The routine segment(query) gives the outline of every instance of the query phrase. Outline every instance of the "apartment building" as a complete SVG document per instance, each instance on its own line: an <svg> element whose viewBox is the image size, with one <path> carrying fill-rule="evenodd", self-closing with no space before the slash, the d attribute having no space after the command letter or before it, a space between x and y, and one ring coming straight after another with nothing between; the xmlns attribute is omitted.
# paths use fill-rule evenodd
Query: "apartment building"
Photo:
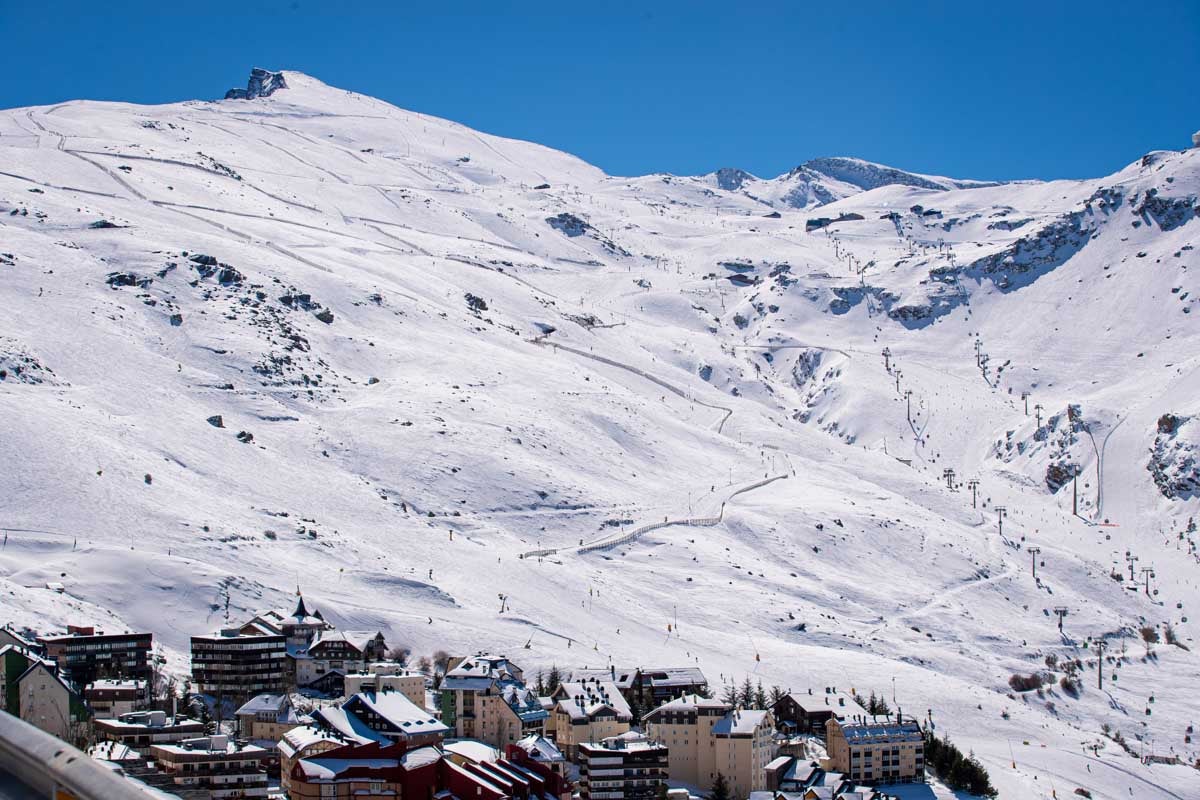
<svg viewBox="0 0 1200 800"><path fill-rule="evenodd" d="M424 708L426 704L426 691L427 677L420 673L403 668L396 664L379 662L367 665L365 672L346 674L344 682L344 696L348 697L363 691L398 691L419 707Z"/></svg>
<svg viewBox="0 0 1200 800"><path fill-rule="evenodd" d="M777 724L783 730L799 733L814 733L820 736L825 736L827 721L832 717L844 718L858 716L866 716L868 712L860 705L854 696L831 687L825 687L823 691L816 691L810 689L805 693L789 693L772 706L771 710Z"/></svg>
<svg viewBox="0 0 1200 800"><path fill-rule="evenodd" d="M280 740L286 732L301 725L304 721L294 708L289 694L263 694L254 697L236 710L235 714L238 725L238 733L241 738L259 742L269 742L272 747Z"/></svg>
<svg viewBox="0 0 1200 800"><path fill-rule="evenodd" d="M284 692L286 688L286 638L280 634L243 634L236 627L208 635L191 637L192 679L195 690L213 697L244 701L258 694Z"/></svg>
<svg viewBox="0 0 1200 800"><path fill-rule="evenodd" d="M440 692L442 721L453 730L455 737L478 739L502 751L508 746L530 735L544 735L549 714L533 691L524 686L522 671L505 657L480 653L470 657L452 661L451 668L443 678Z"/></svg>
<svg viewBox="0 0 1200 800"><path fill-rule="evenodd" d="M223 800L227 798L266 798L268 794L268 777L261 764L268 754L263 748L255 745L237 743L222 735L187 739L175 744L158 744L150 747L150 754L161 772L170 777L173 784L181 790L206 790L212 800Z"/></svg>
<svg viewBox="0 0 1200 800"><path fill-rule="evenodd" d="M113 718L145 708L149 703L149 687L146 681L134 679L98 679L85 687L83 696L95 715L102 718Z"/></svg>
<svg viewBox="0 0 1200 800"><path fill-rule="evenodd" d="M61 674L77 686L85 686L101 678L132 678L148 680L152 677L151 658L154 636L150 633L105 634L90 627L68 626L66 635L39 637L38 642L48 659L55 661Z"/></svg>
<svg viewBox="0 0 1200 800"><path fill-rule="evenodd" d="M574 672L576 679L593 678L610 681L615 684L632 708L639 709L652 709L670 700L692 694L707 694L708 682L702 671L696 667L655 667L619 668L612 666L606 669L585 669Z"/></svg>
<svg viewBox="0 0 1200 800"><path fill-rule="evenodd" d="M920 725L913 719L905 719L898 713L894 716L863 716L842 720L835 717L828 720L826 727L830 769L844 773L851 780L867 784L925 782L924 738Z"/></svg>
<svg viewBox="0 0 1200 800"><path fill-rule="evenodd" d="M50 734L78 746L82 746L88 737L86 727L92 713L72 686L64 680L53 663L35 658L26 670L15 679L15 694L17 698L16 716Z"/></svg>
<svg viewBox="0 0 1200 800"><path fill-rule="evenodd" d="M759 709L734 709L717 722L711 731L715 741L715 769L727 777L733 798L749 797L750 792L766 790L766 766L774 757L774 724L770 711Z"/></svg>
<svg viewBox="0 0 1200 800"><path fill-rule="evenodd" d="M668 748L664 745L650 741L644 736L633 731L598 742L585 742L578 745L579 785L579 800L654 800L669 777Z"/></svg>
<svg viewBox="0 0 1200 800"><path fill-rule="evenodd" d="M158 744L170 744L202 736L206 730L204 724L198 720L177 716L171 716L163 711L143 711L123 714L114 719L94 719L94 729L98 740L117 743L133 750L144 756L148 755L152 746Z"/></svg>
<svg viewBox="0 0 1200 800"><path fill-rule="evenodd" d="M710 789L718 771L725 776L735 797L743 797L766 788L764 769L774 756L774 725L770 712L765 710L743 710L718 700L692 695L687 695L661 705L645 716L643 720L647 736L666 745L670 752L670 778L705 790Z"/></svg>
<svg viewBox="0 0 1200 800"><path fill-rule="evenodd" d="M575 761L578 745L584 742L596 742L621 735L629 730L633 720L629 704L614 683L593 678L562 683L549 695L552 703L546 734L551 737L568 760Z"/></svg>

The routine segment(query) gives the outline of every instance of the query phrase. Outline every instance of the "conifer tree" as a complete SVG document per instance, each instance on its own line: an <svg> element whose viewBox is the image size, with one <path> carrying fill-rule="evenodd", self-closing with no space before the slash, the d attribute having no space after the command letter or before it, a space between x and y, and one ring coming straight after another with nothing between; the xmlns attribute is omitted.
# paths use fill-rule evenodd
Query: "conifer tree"
<svg viewBox="0 0 1200 800"><path fill-rule="evenodd" d="M727 780L723 773L718 772L708 796L708 800L732 800L730 788Z"/></svg>
<svg viewBox="0 0 1200 800"><path fill-rule="evenodd" d="M744 680L738 695L738 702L744 708L752 708L754 699L754 687L748 675Z"/></svg>

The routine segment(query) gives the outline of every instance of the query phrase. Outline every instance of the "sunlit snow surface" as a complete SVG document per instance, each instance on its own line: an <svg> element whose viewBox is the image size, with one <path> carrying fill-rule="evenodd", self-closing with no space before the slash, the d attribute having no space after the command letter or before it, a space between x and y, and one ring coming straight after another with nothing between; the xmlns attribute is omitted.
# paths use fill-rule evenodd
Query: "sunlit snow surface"
<svg viewBox="0 0 1200 800"><path fill-rule="evenodd" d="M1155 153L1106 179L942 189L890 184L862 192L847 162L722 190L716 176L614 178L563 152L487 135L286 73L288 87L265 98L151 107L91 102L0 112L0 525L10 529L0 555L0 621L46 629L70 623L153 630L177 672L187 670L187 637L287 602L298 586L332 621L425 651L501 650L526 668L699 663L713 682L748 675L797 691L834 686L894 695L905 713L926 717L983 760L1004 797L1064 797L1080 786L1103 798L1200 797L1200 772L1181 766L1144 766L1100 734L1103 722L1121 731L1136 752L1198 757L1184 730L1200 721L1195 608L1200 567L1183 532L1198 503L1186 486L1197 421L1160 434L1159 417L1200 413L1195 316L1200 151ZM1106 666L1103 692L1089 664L1081 696L1009 697L1008 676L1045 669L1044 656L1090 658L1081 645L1103 635L1129 663ZM1079 464L1080 517L1071 516L1071 483L1051 493L1046 472L1053 463ZM1171 622L1188 651L1160 642L1148 661L1136 627ZM614 548L574 552L663 519L717 522L659 527ZM1130 584L1125 551L1155 571L1149 598ZM1184 488L1168 499L1155 483L1151 455ZM806 233L807 220L853 217ZM1079 429L1069 436L1068 404L1079 405ZM1027 546L1040 546L1037 585ZM1061 638L1054 607L1070 609ZM1001 538L995 506L1009 509ZM977 509L965 480L979 479ZM976 367L977 336L989 370Z"/></svg>

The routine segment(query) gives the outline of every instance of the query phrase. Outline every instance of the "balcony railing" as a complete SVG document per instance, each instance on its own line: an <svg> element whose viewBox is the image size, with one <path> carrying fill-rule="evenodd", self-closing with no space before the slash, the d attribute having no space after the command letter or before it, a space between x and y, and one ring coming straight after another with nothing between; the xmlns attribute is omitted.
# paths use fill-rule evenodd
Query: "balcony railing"
<svg viewBox="0 0 1200 800"><path fill-rule="evenodd" d="M18 798L43 798L70 797L80 800L147 800L148 795L135 784L68 744L0 710L0 796L12 796Z"/></svg>

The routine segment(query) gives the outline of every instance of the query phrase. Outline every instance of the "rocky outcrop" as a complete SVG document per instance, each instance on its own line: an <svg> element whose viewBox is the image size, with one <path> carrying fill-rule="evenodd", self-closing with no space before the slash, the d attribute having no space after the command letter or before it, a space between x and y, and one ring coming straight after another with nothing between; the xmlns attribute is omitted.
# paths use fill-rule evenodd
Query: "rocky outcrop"
<svg viewBox="0 0 1200 800"><path fill-rule="evenodd" d="M1131 200L1134 214L1140 217L1147 225L1151 222L1157 224L1162 231L1174 230L1200 214L1200 208L1196 197L1178 197L1170 198L1162 197L1155 188L1147 189L1140 199L1135 195Z"/></svg>
<svg viewBox="0 0 1200 800"><path fill-rule="evenodd" d="M1160 492L1168 499L1186 499L1195 495L1200 488L1200 465L1197 461L1197 455L1200 451L1200 428L1190 424L1194 417L1166 412L1157 422L1157 431L1147 468Z"/></svg>
<svg viewBox="0 0 1200 800"><path fill-rule="evenodd" d="M735 168L726 167L717 170L715 174L717 184L720 189L731 191L735 191L740 190L746 181L753 179L753 176L743 170Z"/></svg>
<svg viewBox="0 0 1200 800"><path fill-rule="evenodd" d="M225 95L225 99L253 100L262 97L266 97L281 89L287 88L283 73L271 71L257 67L252 69L245 89L235 88L229 90Z"/></svg>

